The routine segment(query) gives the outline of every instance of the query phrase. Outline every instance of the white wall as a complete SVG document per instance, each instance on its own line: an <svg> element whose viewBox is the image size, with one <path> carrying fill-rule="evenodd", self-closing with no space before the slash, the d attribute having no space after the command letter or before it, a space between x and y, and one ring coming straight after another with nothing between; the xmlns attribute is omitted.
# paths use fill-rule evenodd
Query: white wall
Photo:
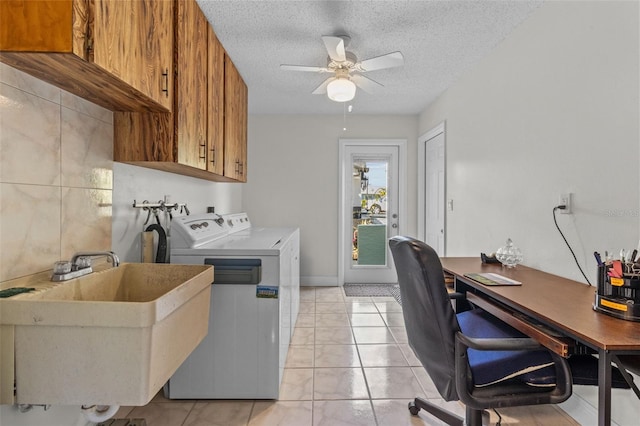
<svg viewBox="0 0 640 426"><path fill-rule="evenodd" d="M208 206L214 206L216 213L232 213L242 211L241 201L243 184L235 183L219 183L121 163L113 163L113 170L112 245L114 250L120 257L122 261L133 262L141 262L141 244L140 234L145 228L144 224L147 216L146 212L132 207L134 200L140 203L146 200L152 203L164 200L165 195L169 196L170 203L186 203L191 214L205 213ZM168 216L160 215L162 225L166 227ZM156 223L152 216L148 224ZM179 212L171 212L176 216L180 216Z"/></svg>
<svg viewBox="0 0 640 426"><path fill-rule="evenodd" d="M562 192L574 193L574 215L558 215L560 224L590 279L595 279L594 251L636 247L638 243L638 187L639 129L638 2L547 2L505 40L500 46L420 115L420 134L446 119L447 130L447 197L454 200L454 212L447 212L447 252L451 255L478 255L481 251L494 252L509 236L523 250L526 264L577 280L583 280L553 223L552 210Z"/></svg>
<svg viewBox="0 0 640 426"><path fill-rule="evenodd" d="M452 256L477 256L481 251L494 252L510 236L522 250L527 265L584 282L553 222L552 210L562 192L574 192L574 215L558 215L558 220L590 280L595 281L594 251L636 248L639 236L639 179L638 172L640 129L639 120L639 2L562 2L550 1L537 10L500 45L421 114L419 124L421 134L445 119L447 130L447 198L454 199L454 212L447 212L447 253ZM621 425L638 424L640 405L631 391L615 391L613 398L613 420ZM595 424L595 388L576 387L573 392L582 398L572 398L566 407L583 425Z"/></svg>
<svg viewBox="0 0 640 426"><path fill-rule="evenodd" d="M407 139L409 163L403 166L407 168L408 184L408 229L400 231L414 236L416 232L416 161L418 116L365 116L347 115L347 132L343 131L343 116L279 115L250 115L249 120L248 181L243 190L242 204L256 226L292 226L301 228L301 285L337 285L338 211L338 142L339 138L362 139Z"/></svg>

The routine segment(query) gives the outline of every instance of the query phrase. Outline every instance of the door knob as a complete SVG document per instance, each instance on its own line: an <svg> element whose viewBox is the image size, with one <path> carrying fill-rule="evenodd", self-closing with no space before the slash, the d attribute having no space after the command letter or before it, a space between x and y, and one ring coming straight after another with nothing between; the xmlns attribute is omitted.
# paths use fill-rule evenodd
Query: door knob
<svg viewBox="0 0 640 426"><path fill-rule="evenodd" d="M394 227L394 229L399 227L398 226L396 223L395 223L391 225L393 229Z"/></svg>

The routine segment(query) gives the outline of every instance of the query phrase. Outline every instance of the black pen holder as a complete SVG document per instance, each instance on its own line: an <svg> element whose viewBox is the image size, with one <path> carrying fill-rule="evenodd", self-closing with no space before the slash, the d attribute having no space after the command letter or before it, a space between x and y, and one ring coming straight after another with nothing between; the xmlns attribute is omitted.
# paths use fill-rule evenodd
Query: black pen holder
<svg viewBox="0 0 640 426"><path fill-rule="evenodd" d="M621 319L640 322L640 275L633 264L623 264L623 275L621 278L611 277L608 273L612 266L606 264L598 267L598 280L594 306L595 310Z"/></svg>

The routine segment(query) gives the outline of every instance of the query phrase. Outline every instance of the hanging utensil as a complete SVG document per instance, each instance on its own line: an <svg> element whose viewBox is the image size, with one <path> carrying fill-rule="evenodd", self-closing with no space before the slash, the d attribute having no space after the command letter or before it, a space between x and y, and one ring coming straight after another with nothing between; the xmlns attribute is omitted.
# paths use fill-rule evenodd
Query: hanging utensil
<svg viewBox="0 0 640 426"><path fill-rule="evenodd" d="M144 231L156 231L158 234L158 243L155 263L167 263L167 237L165 232L163 228L160 224L150 224Z"/></svg>

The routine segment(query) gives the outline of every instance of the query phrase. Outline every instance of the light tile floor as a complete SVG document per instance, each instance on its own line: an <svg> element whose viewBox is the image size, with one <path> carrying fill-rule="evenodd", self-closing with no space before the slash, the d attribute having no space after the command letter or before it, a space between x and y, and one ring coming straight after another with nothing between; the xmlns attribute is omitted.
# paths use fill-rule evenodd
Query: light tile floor
<svg viewBox="0 0 640 426"><path fill-rule="evenodd" d="M460 403L441 400L433 384L408 345L400 305L391 297L346 297L340 287L301 287L300 312L289 351L278 401L181 400L172 402L159 394L145 407L122 407L115 418L145 418L149 426L358 426L443 425L422 411L417 418L408 414L407 403L416 396L423 396L463 416L464 408ZM503 425L578 425L575 421L554 405L553 406L521 407L500 410ZM491 421L494 425L498 418L492 411Z"/></svg>

